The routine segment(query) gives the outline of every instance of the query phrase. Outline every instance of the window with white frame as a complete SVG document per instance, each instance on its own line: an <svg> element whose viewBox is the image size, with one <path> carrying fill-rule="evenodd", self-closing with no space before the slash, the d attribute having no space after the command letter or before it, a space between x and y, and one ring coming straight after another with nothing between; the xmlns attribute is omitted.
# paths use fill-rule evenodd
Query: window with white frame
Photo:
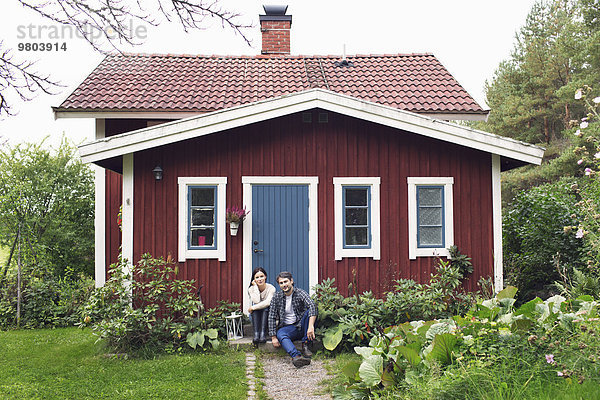
<svg viewBox="0 0 600 400"><path fill-rule="evenodd" d="M190 259L204 259L215 258L225 262L225 227L225 198L227 178L223 177L178 177L179 190L178 203L179 211L178 242L178 258L180 262Z"/></svg>
<svg viewBox="0 0 600 400"><path fill-rule="evenodd" d="M452 177L408 177L408 198L409 246L409 258L414 259L420 256L449 256L447 248L454 244L453 225L453 195L452 191L454 181Z"/></svg>
<svg viewBox="0 0 600 400"><path fill-rule="evenodd" d="M371 257L377 261L380 257L380 202L379 198L380 177L340 177L333 179L334 188L335 244L335 259L340 260L344 257Z"/></svg>

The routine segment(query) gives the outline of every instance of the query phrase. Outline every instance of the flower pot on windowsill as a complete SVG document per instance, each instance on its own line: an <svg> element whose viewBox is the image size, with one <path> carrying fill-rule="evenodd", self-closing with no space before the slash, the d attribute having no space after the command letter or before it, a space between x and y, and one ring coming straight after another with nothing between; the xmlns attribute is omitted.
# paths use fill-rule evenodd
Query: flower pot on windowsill
<svg viewBox="0 0 600 400"><path fill-rule="evenodd" d="M230 232L231 236L236 236L238 231L239 225L239 223L237 222L230 222Z"/></svg>

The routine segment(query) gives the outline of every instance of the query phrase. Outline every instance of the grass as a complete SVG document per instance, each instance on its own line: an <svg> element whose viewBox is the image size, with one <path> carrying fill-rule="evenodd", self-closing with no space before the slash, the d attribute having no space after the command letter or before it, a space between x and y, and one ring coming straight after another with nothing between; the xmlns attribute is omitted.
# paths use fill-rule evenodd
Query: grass
<svg viewBox="0 0 600 400"><path fill-rule="evenodd" d="M4 266L4 265L6 262L10 253L10 248L2 246L0 246L0 265Z"/></svg>
<svg viewBox="0 0 600 400"><path fill-rule="evenodd" d="M267 393L265 389L263 380L265 377L264 369L264 365L261 358L263 354L259 351L257 349L254 353L256 358L255 368L254 372L256 384L255 388L256 396L257 400L268 400L269 398Z"/></svg>
<svg viewBox="0 0 600 400"><path fill-rule="evenodd" d="M191 353L180 355L159 356L151 360L106 358L91 331L74 328L0 332L0 399L61 399L65 398L90 399L138 399L142 398L171 399L246 399L245 359L243 353L226 350L220 354Z"/></svg>

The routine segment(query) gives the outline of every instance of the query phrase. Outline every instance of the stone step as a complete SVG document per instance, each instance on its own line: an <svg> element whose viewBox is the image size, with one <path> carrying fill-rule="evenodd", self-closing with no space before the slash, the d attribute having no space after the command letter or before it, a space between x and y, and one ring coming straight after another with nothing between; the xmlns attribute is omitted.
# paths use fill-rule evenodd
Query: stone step
<svg viewBox="0 0 600 400"><path fill-rule="evenodd" d="M254 346L252 342L253 334L252 325L244 325L243 327L244 337L239 339L233 340L228 340L229 346L236 347L242 347L253 348ZM267 342L258 344L257 348L265 352L271 352L269 353L279 352L279 351L284 353L284 351L281 347L277 348L273 347L270 337ZM312 344L311 349L314 352L323 349L322 343L316 339ZM301 351L302 345L302 341L295 341L294 344L297 349Z"/></svg>

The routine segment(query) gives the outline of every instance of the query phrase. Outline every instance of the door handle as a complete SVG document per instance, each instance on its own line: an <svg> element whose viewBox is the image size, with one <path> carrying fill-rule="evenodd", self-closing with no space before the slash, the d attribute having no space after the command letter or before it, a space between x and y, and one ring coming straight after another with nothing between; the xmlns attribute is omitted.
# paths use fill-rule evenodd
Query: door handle
<svg viewBox="0 0 600 400"><path fill-rule="evenodd" d="M265 252L261 249L254 249L254 251L253 249L254 253L258 253L261 252L259 253Z"/></svg>

